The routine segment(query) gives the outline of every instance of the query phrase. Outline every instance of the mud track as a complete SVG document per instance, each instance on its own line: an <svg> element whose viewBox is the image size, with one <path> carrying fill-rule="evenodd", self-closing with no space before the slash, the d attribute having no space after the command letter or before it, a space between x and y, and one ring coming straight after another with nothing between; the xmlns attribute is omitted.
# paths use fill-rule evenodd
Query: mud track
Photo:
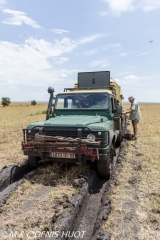
<svg viewBox="0 0 160 240"><path fill-rule="evenodd" d="M75 239L74 233L81 233L80 237L76 236L76 239L95 240L106 240L110 239L110 234L104 231L102 227L103 221L107 220L109 214L111 210L111 203L108 194L111 189L110 185L115 182L115 176L119 171L122 168L121 163L125 157L125 153L121 150L125 144L125 140L121 143L120 152L118 149L112 163L112 174L111 179L107 181L103 179L99 179L93 165L91 168L89 173L83 173L78 175L79 178L73 179L73 186L80 190L79 192L73 195L66 207L64 205L64 211L60 213L53 214L52 223L48 223L49 231L58 231L61 233L65 233L63 237L62 234L58 239ZM32 178L36 173L37 170L32 171L29 167L27 162L20 166L21 167L15 166L4 167L0 172L0 212L2 212L2 207L6 202L9 197L11 192L15 191L18 186L23 183L25 179ZM35 238L38 239L56 239L51 237L43 237L41 238Z"/></svg>
<svg viewBox="0 0 160 240"><path fill-rule="evenodd" d="M2 212L2 207L6 202L9 196L20 184L24 182L24 179L28 179L30 177L35 174L35 169L33 172L29 167L28 162L25 162L24 164L20 166L14 165L6 167L6 166L1 170L0 171L0 212Z"/></svg>
<svg viewBox="0 0 160 240"><path fill-rule="evenodd" d="M53 229L55 229L62 233L63 233L59 239L75 239L74 233L82 233L78 236L77 234L76 239L95 240L110 240L110 234L104 231L102 227L103 221L107 220L109 214L111 210L111 202L108 196L109 191L110 192L112 183L116 183L116 176L122 167L121 163L125 158L126 153L122 151L117 150L117 154L114 158L112 165L112 175L110 180L108 181L99 178L95 170L91 171L90 175L84 175L86 174L79 175L79 178L74 180L74 185L81 188L79 193L72 197L72 200L70 204L70 211L65 212L58 216L54 216L53 221ZM126 142L124 141L121 147L123 147ZM49 239L55 239L53 238L46 238ZM81 236L83 232L83 237Z"/></svg>

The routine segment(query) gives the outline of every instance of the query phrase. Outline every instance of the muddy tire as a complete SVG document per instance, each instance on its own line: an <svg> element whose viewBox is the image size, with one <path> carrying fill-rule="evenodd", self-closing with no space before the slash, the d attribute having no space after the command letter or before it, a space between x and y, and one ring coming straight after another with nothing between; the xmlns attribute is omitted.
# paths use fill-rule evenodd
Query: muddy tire
<svg viewBox="0 0 160 240"><path fill-rule="evenodd" d="M99 177L102 178L107 179L107 181L110 177L110 170L111 172L110 167L111 163L110 165L110 159L106 159L108 160L105 160L101 161L103 160L98 160L97 163L97 172Z"/></svg>
<svg viewBox="0 0 160 240"><path fill-rule="evenodd" d="M105 159L107 160L98 160L97 163L97 172L100 178L103 178L108 180L109 179L111 175L112 167L113 159L115 155L115 149L113 145L112 145L110 149L110 153L109 153L107 158Z"/></svg>
<svg viewBox="0 0 160 240"><path fill-rule="evenodd" d="M38 163L40 159L38 158L40 157L30 156L28 158L28 163L30 168L33 169L34 169L38 167Z"/></svg>
<svg viewBox="0 0 160 240"><path fill-rule="evenodd" d="M127 123L127 116L123 114L122 113L121 125L122 129L126 129Z"/></svg>
<svg viewBox="0 0 160 240"><path fill-rule="evenodd" d="M115 148L119 148L123 139L123 138L121 131L118 135L114 145Z"/></svg>

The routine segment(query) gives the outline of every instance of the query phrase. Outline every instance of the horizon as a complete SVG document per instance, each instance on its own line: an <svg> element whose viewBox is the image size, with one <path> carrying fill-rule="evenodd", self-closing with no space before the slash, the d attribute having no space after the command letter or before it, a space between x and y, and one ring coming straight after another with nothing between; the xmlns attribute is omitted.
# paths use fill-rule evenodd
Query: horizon
<svg viewBox="0 0 160 240"><path fill-rule="evenodd" d="M11 103L32 103L30 102L34 100L38 103L47 103L50 101L38 101L34 99L33 100L19 101L11 101ZM138 101L139 104L160 104L160 102L143 102L145 101L142 102ZM129 105L131 104L127 101L122 101L122 105L125 104L129 104ZM0 102L2 102L1 100Z"/></svg>

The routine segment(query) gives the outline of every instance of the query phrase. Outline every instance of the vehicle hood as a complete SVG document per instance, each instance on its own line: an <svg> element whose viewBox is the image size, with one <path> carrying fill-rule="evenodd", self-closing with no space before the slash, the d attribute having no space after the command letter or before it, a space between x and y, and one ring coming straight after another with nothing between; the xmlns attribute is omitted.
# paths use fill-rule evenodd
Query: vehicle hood
<svg viewBox="0 0 160 240"><path fill-rule="evenodd" d="M54 118L49 119L49 120L44 123L44 126L49 125L59 126L70 127L68 126L77 127L75 126L82 127L87 126L87 125L95 123L101 123L103 121L107 121L108 119L107 117L96 115L98 116L77 115L72 116L70 115L66 115L64 116L58 116Z"/></svg>
<svg viewBox="0 0 160 240"><path fill-rule="evenodd" d="M92 129L102 129L107 126L109 122L107 117L102 116L98 115L97 116L79 115L66 115L64 116L58 116L50 119L44 122L39 122L33 123L28 126L28 128L37 127L47 127L45 126L54 127L75 127L83 127L87 126L91 128Z"/></svg>

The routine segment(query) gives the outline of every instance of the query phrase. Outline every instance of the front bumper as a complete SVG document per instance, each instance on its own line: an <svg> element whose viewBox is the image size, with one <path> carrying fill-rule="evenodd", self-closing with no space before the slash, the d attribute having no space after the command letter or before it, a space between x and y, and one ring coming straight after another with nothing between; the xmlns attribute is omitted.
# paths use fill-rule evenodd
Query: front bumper
<svg viewBox="0 0 160 240"><path fill-rule="evenodd" d="M23 141L22 144L22 151L23 149L25 155L34 156L38 156L42 158L52 158L52 153L59 153L57 152L75 154L76 158L75 157L75 161L80 159L84 157L84 156L93 162L93 161L98 160L103 160L107 154L108 150L108 148L102 148L99 146L88 146L85 144L80 143L64 142L43 142L31 141L27 142L27 143Z"/></svg>
<svg viewBox="0 0 160 240"><path fill-rule="evenodd" d="M23 129L23 134L22 149L25 155L32 156L36 156L42 159L51 158L55 161L55 155L58 155L58 153L69 153L67 155L74 154L74 162L81 160L90 160L92 161L104 159L104 155L107 155L109 146L109 136L108 132L102 132L102 136L98 136L98 131L91 133L94 133L96 137L95 141L90 141L92 140L87 139L87 134L92 132L91 131L87 132L81 130L81 131L73 129L75 131L69 131L65 130L64 132L60 130L48 131L38 128L40 129L33 129L31 130L27 129ZM69 160L66 157L65 160Z"/></svg>

